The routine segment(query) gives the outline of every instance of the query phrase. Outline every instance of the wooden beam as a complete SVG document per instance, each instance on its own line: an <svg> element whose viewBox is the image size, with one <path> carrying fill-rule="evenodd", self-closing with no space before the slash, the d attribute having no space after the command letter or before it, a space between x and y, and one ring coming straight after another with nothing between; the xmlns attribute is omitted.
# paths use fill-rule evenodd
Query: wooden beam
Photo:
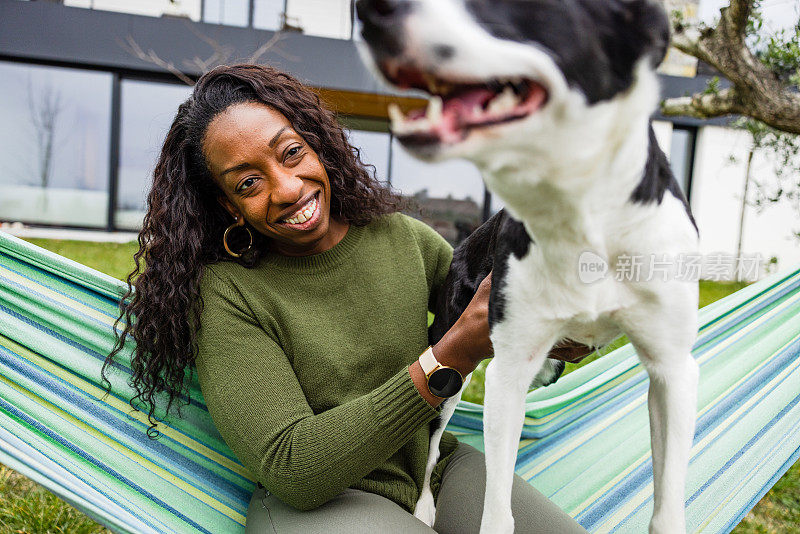
<svg viewBox="0 0 800 534"><path fill-rule="evenodd" d="M389 103L397 103L401 109L405 113L413 109L426 108L427 100L423 98L413 97L405 97L333 90L332 89L316 88L317 93L328 107L337 113L373 118L388 119L387 107Z"/></svg>

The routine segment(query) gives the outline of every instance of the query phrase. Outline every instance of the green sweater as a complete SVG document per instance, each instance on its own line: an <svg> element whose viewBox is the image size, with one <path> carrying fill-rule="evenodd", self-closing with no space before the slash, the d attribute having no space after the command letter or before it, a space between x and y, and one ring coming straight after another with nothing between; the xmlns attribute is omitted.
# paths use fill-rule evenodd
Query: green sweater
<svg viewBox="0 0 800 534"><path fill-rule="evenodd" d="M235 454L265 487L288 504L302 510L317 508L349 486L384 496L413 512L423 481L430 436L428 423L439 413L420 396L406 368L427 348L427 311L437 289L444 281L453 254L450 245L428 226L405 215L392 214L362 227L351 226L343 240L330 250L314 256L292 257L270 254L251 270L229 261L206 266L201 286L204 307L198 339L199 351L196 364L202 391L216 426ZM448 455L458 446L454 437L446 433L440 448L443 457L434 473L434 491Z"/></svg>

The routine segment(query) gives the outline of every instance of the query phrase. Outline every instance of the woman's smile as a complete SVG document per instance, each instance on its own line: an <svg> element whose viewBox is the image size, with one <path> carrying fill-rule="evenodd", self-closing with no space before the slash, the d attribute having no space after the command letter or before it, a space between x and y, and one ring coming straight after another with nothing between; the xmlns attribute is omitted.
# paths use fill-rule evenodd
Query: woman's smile
<svg viewBox="0 0 800 534"><path fill-rule="evenodd" d="M293 212L288 216L283 217L277 222L293 230L303 231L312 229L320 222L320 215L319 192L316 192L300 206L300 208Z"/></svg>

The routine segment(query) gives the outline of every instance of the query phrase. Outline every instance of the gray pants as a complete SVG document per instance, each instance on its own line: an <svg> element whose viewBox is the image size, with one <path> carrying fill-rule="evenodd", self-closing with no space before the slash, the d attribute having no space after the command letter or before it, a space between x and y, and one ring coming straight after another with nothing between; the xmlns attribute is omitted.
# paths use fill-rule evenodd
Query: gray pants
<svg viewBox="0 0 800 534"><path fill-rule="evenodd" d="M484 453L462 442L454 453L443 474L437 502L437 513L433 530L427 526L394 502L384 497L355 489L348 489L318 508L303 513L285 504L273 495L267 495L264 489L257 488L251 500L247 514L246 534L354 534L382 532L388 534L402 533L425 534L471 534L479 531L483 505L485 482ZM520 477L515 475L512 493L512 510L515 521L515 532L519 534L548 533L558 534L587 533L574 520Z"/></svg>

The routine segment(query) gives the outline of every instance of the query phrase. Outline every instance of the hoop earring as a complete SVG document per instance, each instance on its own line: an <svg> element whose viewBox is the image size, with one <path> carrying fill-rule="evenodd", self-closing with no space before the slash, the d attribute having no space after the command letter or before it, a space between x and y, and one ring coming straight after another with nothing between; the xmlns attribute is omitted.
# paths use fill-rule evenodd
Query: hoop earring
<svg viewBox="0 0 800 534"><path fill-rule="evenodd" d="M253 236L251 232L247 227L243 225L239 225L238 220L225 229L223 236L223 245L227 253L234 258L238 258L250 250L253 244ZM231 250L227 242L227 238L230 231L239 226L245 229L248 233L250 240L248 246L240 253L236 253Z"/></svg>

